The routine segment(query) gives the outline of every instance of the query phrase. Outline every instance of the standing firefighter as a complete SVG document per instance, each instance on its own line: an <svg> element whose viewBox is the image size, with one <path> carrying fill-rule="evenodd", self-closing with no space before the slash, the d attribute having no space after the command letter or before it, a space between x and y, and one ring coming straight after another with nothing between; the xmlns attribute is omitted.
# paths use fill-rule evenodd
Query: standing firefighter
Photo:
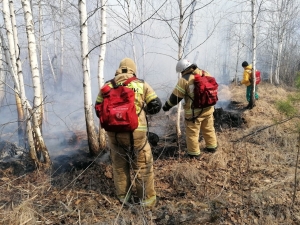
<svg viewBox="0 0 300 225"><path fill-rule="evenodd" d="M211 75L207 72L198 68L196 64L192 64L186 59L182 59L177 63L176 68L176 72L181 73L182 76L179 80L169 99L165 103L163 107L163 111L167 111L171 108L179 103L183 99L185 100L185 104L183 106L185 113L186 140L187 148L187 153L189 157L193 158L197 158L200 156L199 139L200 131L201 131L206 144L205 152L209 152L214 153L217 148L217 142L216 135L214 127L214 119L213 114L214 110L214 106L203 107L201 108L194 107L194 103L195 97L194 92L195 86L194 84L195 78L198 74L211 77Z"/></svg>
<svg viewBox="0 0 300 225"><path fill-rule="evenodd" d="M251 63L250 66L247 61L245 61L242 64L243 69L244 67L243 77L243 81L242 79L241 84L244 84L246 87L246 98L248 102L248 106L247 104L246 108L250 108L251 93L252 89L252 84L251 86L252 78L252 72L253 68ZM255 98L257 101L259 97L257 91L257 86L255 86Z"/></svg>
<svg viewBox="0 0 300 225"><path fill-rule="evenodd" d="M131 182L130 169L133 169L136 178L135 183L138 196L142 205L148 207L154 206L156 202L156 192L154 186L153 159L150 145L147 138L147 126L146 113L155 114L159 112L161 108L161 101L151 87L144 81L136 78L136 66L132 59L128 58L124 58L120 63L119 67L116 71L115 78L107 82L101 89L98 95L95 106L96 113L100 120L101 125L107 132L113 171L113 177L118 199L123 203L127 203L131 198ZM132 114L132 108L135 108Z"/></svg>

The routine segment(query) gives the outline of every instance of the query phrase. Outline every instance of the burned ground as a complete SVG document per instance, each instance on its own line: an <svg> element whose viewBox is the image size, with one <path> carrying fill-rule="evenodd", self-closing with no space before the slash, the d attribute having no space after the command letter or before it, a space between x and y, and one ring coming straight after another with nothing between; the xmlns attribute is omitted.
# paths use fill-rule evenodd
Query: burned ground
<svg viewBox="0 0 300 225"><path fill-rule="evenodd" d="M108 151L103 151L98 157L90 158L87 152L86 140L81 132L75 131L66 138L64 144L68 143L65 152L74 152L74 154L61 154L53 159L54 164L52 170L45 172L36 170L23 172L19 174L10 167L1 167L0 182L0 224L146 224L296 224L300 224L298 174L297 167L298 135L295 131L295 126L299 121L292 119L280 124L286 117L277 111L274 103L278 100L284 99L290 92L284 89L266 84L261 84L260 91L260 98L253 109L246 111L245 90L244 86L235 86L231 88L232 94L228 108L217 108L214 115L219 147L216 153L210 154L203 152L199 160L187 158L185 150L185 132L182 126L182 136L177 143L175 120L176 116L173 111L166 113L162 112L155 116L149 118L150 131L159 135L159 141L155 140L156 136L150 136L154 144L152 148L154 158L155 184L159 200L157 206L152 210L147 210L137 204L123 206L116 200ZM200 136L199 143L201 150L205 147L204 141Z"/></svg>

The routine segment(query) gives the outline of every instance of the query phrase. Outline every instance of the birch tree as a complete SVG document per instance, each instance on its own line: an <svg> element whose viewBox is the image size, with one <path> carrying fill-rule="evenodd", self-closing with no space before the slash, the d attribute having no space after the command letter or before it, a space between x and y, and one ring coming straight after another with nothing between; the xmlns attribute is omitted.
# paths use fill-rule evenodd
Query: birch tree
<svg viewBox="0 0 300 225"><path fill-rule="evenodd" d="M10 9L14 5L12 4L7 0L3 0L3 14L6 30L10 55L10 59L12 67L13 72L14 74L18 74L17 60L16 54L17 50L17 39L15 39L14 35L12 22L15 21L13 9L12 10L12 15ZM20 146L24 146L24 127L23 123L24 119L24 115L20 97L17 93L18 93L19 87L15 85L15 96L18 115L18 134L19 144Z"/></svg>
<svg viewBox="0 0 300 225"><path fill-rule="evenodd" d="M5 79L6 81L5 70L3 61L4 59L3 60L3 55L2 42L0 38L0 106L1 106L5 96Z"/></svg>
<svg viewBox="0 0 300 225"><path fill-rule="evenodd" d="M60 52L59 56L60 61L59 66L59 70L57 82L56 86L58 86L58 90L61 91L63 90L62 85L63 77L64 59L64 31L63 27L64 13L64 1L62 0L60 0L60 12L59 10L60 18L59 24L60 28L60 38L59 36L60 42Z"/></svg>
<svg viewBox="0 0 300 225"><path fill-rule="evenodd" d="M252 25L252 66L253 64L252 73L252 80L251 87L252 89L250 97L249 108L252 109L255 105L255 98L256 80L255 72L256 70L256 39L257 35L256 31L256 27L257 19L256 21L257 16L256 11L256 0L251 0L251 7Z"/></svg>
<svg viewBox="0 0 300 225"><path fill-rule="evenodd" d="M195 44L196 47L192 48L188 48L191 41L193 34L192 30L189 32L190 29L193 29L193 17L196 11L204 8L213 2L215 0L211 0L205 3L201 3L203 4L197 8L196 5L196 0L192 0L184 6L184 0L178 0L178 14L175 18L179 18L178 21L174 19L173 15L171 15L171 19L166 18L164 15L159 15L164 22L166 22L170 30L172 36L177 45L177 60L181 59L188 56L193 50L203 44L212 34L216 25L212 29L204 40L200 44L198 40ZM178 105L176 128L178 146L180 147L180 139L182 134L180 126L181 118L181 110L182 106L180 101ZM174 21L179 23L175 26L179 26L177 31L173 25ZM179 72L178 79L181 79L181 74ZM173 4L171 7L173 8Z"/></svg>
<svg viewBox="0 0 300 225"><path fill-rule="evenodd" d="M130 32L131 41L131 45L132 49L134 62L136 63L136 66L137 74L139 74L138 71L138 64L136 50L135 43L134 32ZM127 8L127 12L128 26L129 30L132 30L133 28L133 26L132 22L133 24L131 17L131 16L135 17L134 16L130 7L130 1L128 0L124 1L126 2Z"/></svg>
<svg viewBox="0 0 300 225"><path fill-rule="evenodd" d="M178 41L178 60L180 60L182 58L183 54L183 44L182 46L183 40L183 29L184 17L183 4L183 0L179 0L179 22ZM181 116L181 108L182 106L180 101L178 105L177 118L176 128L177 138L177 144L180 149L180 143L179 145L180 139L182 134L180 126L181 120L180 122ZM181 75L179 72L178 74L178 79L182 78L181 77Z"/></svg>
<svg viewBox="0 0 300 225"><path fill-rule="evenodd" d="M32 118L37 123L34 113L30 104L25 95L25 89L23 81L22 73L18 73L19 77L14 73L12 64L10 60L10 53L3 36L0 32L0 38L2 43L3 51L4 49L5 60L7 67L14 83L14 86L19 88L12 88L16 93L16 94L20 96L25 117L24 120L26 124L26 128L27 142L29 149L29 155L32 160L37 168L47 168L51 165L50 157L42 139L38 138L40 134L39 127L32 125ZM41 146L45 148L37 148L37 146ZM33 133L38 134L35 138ZM40 145L37 145L38 141L40 141Z"/></svg>
<svg viewBox="0 0 300 225"><path fill-rule="evenodd" d="M49 167L51 163L50 157L42 135L41 126L42 128L42 100L41 93L42 93L39 69L37 55L36 43L34 31L34 27L32 13L30 4L29 0L22 0L22 7L23 9L26 28L27 39L28 43L28 50L30 65L33 87L34 95L33 106L32 110L29 106L28 101L24 100L27 106L28 111L26 115L32 117L32 130L31 126L27 127L27 133L30 137L33 133L34 146L31 147L31 156L37 164L39 166ZM43 164L39 164L41 160Z"/></svg>
<svg viewBox="0 0 300 225"><path fill-rule="evenodd" d="M99 144L97 136L95 129L93 115L94 110L92 100L91 90L90 65L88 51L89 53L88 46L88 32L87 21L86 0L79 0L78 5L80 17L80 33L81 51L82 63L83 79L84 101L84 107L87 133L89 149L92 155L97 155L99 152Z"/></svg>
<svg viewBox="0 0 300 225"><path fill-rule="evenodd" d="M274 48L274 57L272 54L272 60L274 60L274 80L272 76L269 80L273 80L276 85L280 84L280 79L282 63L285 56L283 53L284 49L284 46L288 46L288 37L292 32L294 26L298 26L298 22L294 23L295 19L297 22L297 17L299 14L299 1L291 0L270 0L266 2L268 3L268 7L266 10L266 15L267 13L266 19L270 28L270 38L274 39L274 44L270 47ZM273 70L273 68L270 69Z"/></svg>
<svg viewBox="0 0 300 225"><path fill-rule="evenodd" d="M22 0L22 5L23 9L26 28L27 39L28 43L28 50L30 66L32 78L33 85L34 95L33 107L35 111L35 114L38 120L38 125L41 129L42 125L42 99L41 95L42 91L41 84L40 73L38 63L37 51L36 44L36 40L34 31L34 27L32 13L31 9L30 2L29 0Z"/></svg>
<svg viewBox="0 0 300 225"><path fill-rule="evenodd" d="M42 86L41 87L41 98L43 98L43 93L45 92L44 81L44 73L43 54L43 37L42 39L43 31L43 14L42 1L40 0L38 3L38 24L38 46L39 60L39 64L41 81ZM45 113L45 108L42 104L41 113L41 115L42 113L44 120L46 116Z"/></svg>
<svg viewBox="0 0 300 225"><path fill-rule="evenodd" d="M98 64L98 82L99 90L104 84L104 66L106 50L106 34L107 30L106 13L106 0L101 0L101 33L100 48L100 52ZM102 129L99 121L99 123L99 139L100 149L104 149L106 146L106 139L105 135L106 133L104 129L103 128Z"/></svg>

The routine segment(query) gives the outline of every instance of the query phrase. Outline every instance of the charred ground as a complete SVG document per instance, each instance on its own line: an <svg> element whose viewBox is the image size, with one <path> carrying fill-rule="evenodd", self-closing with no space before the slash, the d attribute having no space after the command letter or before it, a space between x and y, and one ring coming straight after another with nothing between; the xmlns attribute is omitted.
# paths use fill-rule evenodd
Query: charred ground
<svg viewBox="0 0 300 225"><path fill-rule="evenodd" d="M116 200L108 151L104 151L97 157L91 158L87 152L86 139L82 131L73 132L66 140L67 146L65 151L75 154L63 154L52 159L54 164L52 170L45 172L32 170L30 166L21 163L18 170L8 164L1 164L0 179L0 224L158 224L300 224L299 192L297 172L298 135L294 130L297 119L293 119L280 123L287 118L276 110L275 102L286 97L293 92L266 84L261 84L259 88L260 98L256 103L256 107L250 110L245 109L245 88L241 86L231 86L230 104L225 108L217 108L215 112L215 125L217 132L219 147L217 152L213 154L202 153L201 160L189 159L185 156L185 138L184 127L182 127L182 138L177 145L175 124L176 116L173 111L166 113L162 113L149 119L150 131L159 134L159 142L152 147L154 156L155 184L159 201L156 207L152 210L147 210L136 204L129 206L123 206ZM201 136L199 142L202 150L205 146Z"/></svg>

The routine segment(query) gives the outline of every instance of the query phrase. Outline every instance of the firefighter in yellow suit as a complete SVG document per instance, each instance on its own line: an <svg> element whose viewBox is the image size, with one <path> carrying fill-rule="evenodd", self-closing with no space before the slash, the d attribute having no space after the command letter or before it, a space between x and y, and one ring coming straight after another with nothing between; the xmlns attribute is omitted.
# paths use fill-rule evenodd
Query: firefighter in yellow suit
<svg viewBox="0 0 300 225"><path fill-rule="evenodd" d="M135 93L135 104L137 113L139 116L139 126L132 132L107 132L113 171L113 178L116 190L116 194L119 200L123 203L128 203L131 199L131 180L130 171L132 168L136 177L135 184L138 198L143 206L150 207L154 206L156 202L156 192L154 186L153 157L150 145L147 138L147 128L146 113L151 114L155 114L159 112L162 106L161 101L149 84L139 79L137 79L129 83L128 87L133 89ZM131 77L136 76L136 66L133 60L129 58L124 58L120 63L119 67L116 71L114 79L117 85L121 84ZM103 99L101 89L96 99L95 107L102 103ZM112 83L106 83L112 87ZM96 109L96 113L99 118L99 114Z"/></svg>
<svg viewBox="0 0 300 225"><path fill-rule="evenodd" d="M207 147L203 151L213 153L217 150L217 140L214 125L214 119L213 114L214 110L214 106L203 108L192 108L192 99L194 99L194 75L198 74L202 75L202 71L203 71L205 76L211 76L208 72L204 71L199 69L196 64L193 64L186 59L183 59L177 62L176 68L176 72L181 73L182 76L179 80L176 86L168 100L164 103L163 110L167 111L171 108L179 103L183 98L185 102L183 106L185 113L186 142L187 148L187 153L189 157L194 158L199 158L200 154L199 141L200 130L201 131Z"/></svg>

